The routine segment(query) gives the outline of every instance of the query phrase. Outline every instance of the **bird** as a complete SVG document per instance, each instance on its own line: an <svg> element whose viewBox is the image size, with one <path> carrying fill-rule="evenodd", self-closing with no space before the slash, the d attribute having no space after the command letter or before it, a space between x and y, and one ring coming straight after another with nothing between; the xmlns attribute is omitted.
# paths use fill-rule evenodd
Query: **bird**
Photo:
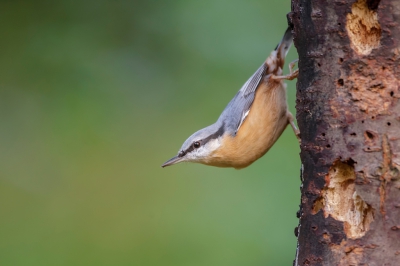
<svg viewBox="0 0 400 266"><path fill-rule="evenodd" d="M285 59L293 40L290 26L285 32L281 41L257 70L247 81L236 94L223 111L216 122L192 134L183 144L177 155L165 162L162 168L182 162L200 163L206 165L220 167L232 167L236 169L245 168L261 157L270 149L280 136L289 123L300 143L300 133L295 124L293 116L288 109L286 97L286 85L283 80L291 80L297 77L299 70L293 71L296 60L289 64L290 74L283 76L282 71Z"/></svg>

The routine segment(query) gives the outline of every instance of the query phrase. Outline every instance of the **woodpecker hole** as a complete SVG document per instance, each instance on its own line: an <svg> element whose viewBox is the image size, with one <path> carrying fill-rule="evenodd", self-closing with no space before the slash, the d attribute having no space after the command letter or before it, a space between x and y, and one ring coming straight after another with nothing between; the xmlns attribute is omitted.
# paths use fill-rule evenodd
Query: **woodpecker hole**
<svg viewBox="0 0 400 266"><path fill-rule="evenodd" d="M380 1L381 0L368 0L367 2L369 9L374 10L376 10L378 8Z"/></svg>
<svg viewBox="0 0 400 266"><path fill-rule="evenodd" d="M389 122L386 123L388 124L386 125L391 126L391 123Z"/></svg>
<svg viewBox="0 0 400 266"><path fill-rule="evenodd" d="M321 192L321 196L313 203L313 215L322 210L326 219L329 216L339 221L343 222L344 231L348 238L355 239L362 237L369 229L370 224L374 219L374 209L360 197L355 189L355 183L356 175L354 167L355 162L351 159L343 162L338 159L332 164L326 177L324 178L327 180L325 188Z"/></svg>
<svg viewBox="0 0 400 266"><path fill-rule="evenodd" d="M394 92L392 90L390 93L391 98L392 97L394 96Z"/></svg>
<svg viewBox="0 0 400 266"><path fill-rule="evenodd" d="M316 231L318 228L316 225L312 225L314 226L311 226L312 230Z"/></svg>
<svg viewBox="0 0 400 266"><path fill-rule="evenodd" d="M342 86L344 85L344 83L343 79L339 79L338 82L339 85Z"/></svg>
<svg viewBox="0 0 400 266"><path fill-rule="evenodd" d="M367 131L366 130L365 135L368 139L373 140L374 138L374 134L372 133L373 132Z"/></svg>
<svg viewBox="0 0 400 266"><path fill-rule="evenodd" d="M346 28L351 42L351 46L353 50L362 55L366 55L370 54L373 49L378 48L380 44L381 32L381 28L379 23L377 14L376 10L379 4L379 1L374 1L375 4L372 5L368 5L367 0L359 0L353 4L351 9L351 13L347 14Z"/></svg>

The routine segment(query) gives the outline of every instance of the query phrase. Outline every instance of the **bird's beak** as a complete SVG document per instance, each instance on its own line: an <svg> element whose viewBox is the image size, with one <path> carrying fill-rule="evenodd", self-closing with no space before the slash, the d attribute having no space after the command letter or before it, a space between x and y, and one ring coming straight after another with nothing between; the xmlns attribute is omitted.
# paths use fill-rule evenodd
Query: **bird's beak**
<svg viewBox="0 0 400 266"><path fill-rule="evenodd" d="M184 158L182 157L176 156L172 158L165 162L162 166L163 168L168 166L173 165L180 162L184 160Z"/></svg>

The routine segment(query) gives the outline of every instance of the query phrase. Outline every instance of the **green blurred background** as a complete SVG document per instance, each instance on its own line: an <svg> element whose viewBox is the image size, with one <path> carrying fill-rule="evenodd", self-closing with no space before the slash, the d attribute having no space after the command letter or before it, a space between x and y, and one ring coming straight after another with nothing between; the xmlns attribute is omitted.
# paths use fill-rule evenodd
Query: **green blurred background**
<svg viewBox="0 0 400 266"><path fill-rule="evenodd" d="M291 265L295 255L296 241L293 231L298 222L295 216L299 202L299 148L293 132L288 128L268 154L244 170L222 169L193 164L182 164L164 169L159 166L176 153L185 139L195 131L214 122L227 103L277 44L286 28L286 14L290 9L290 1L268 0L236 0L104 1L34 1L2 0L0 4L0 157L0 265L151 265L196 266ZM295 82L290 82L288 101L294 114ZM293 48L289 55L290 62L297 57Z"/></svg>

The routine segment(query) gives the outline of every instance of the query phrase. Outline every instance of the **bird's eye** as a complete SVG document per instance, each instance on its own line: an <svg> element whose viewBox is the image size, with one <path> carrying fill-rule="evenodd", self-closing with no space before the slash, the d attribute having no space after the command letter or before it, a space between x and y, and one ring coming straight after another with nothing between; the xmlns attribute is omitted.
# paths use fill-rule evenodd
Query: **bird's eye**
<svg viewBox="0 0 400 266"><path fill-rule="evenodd" d="M200 142L197 141L193 143L193 147L197 149L198 148L200 147Z"/></svg>

